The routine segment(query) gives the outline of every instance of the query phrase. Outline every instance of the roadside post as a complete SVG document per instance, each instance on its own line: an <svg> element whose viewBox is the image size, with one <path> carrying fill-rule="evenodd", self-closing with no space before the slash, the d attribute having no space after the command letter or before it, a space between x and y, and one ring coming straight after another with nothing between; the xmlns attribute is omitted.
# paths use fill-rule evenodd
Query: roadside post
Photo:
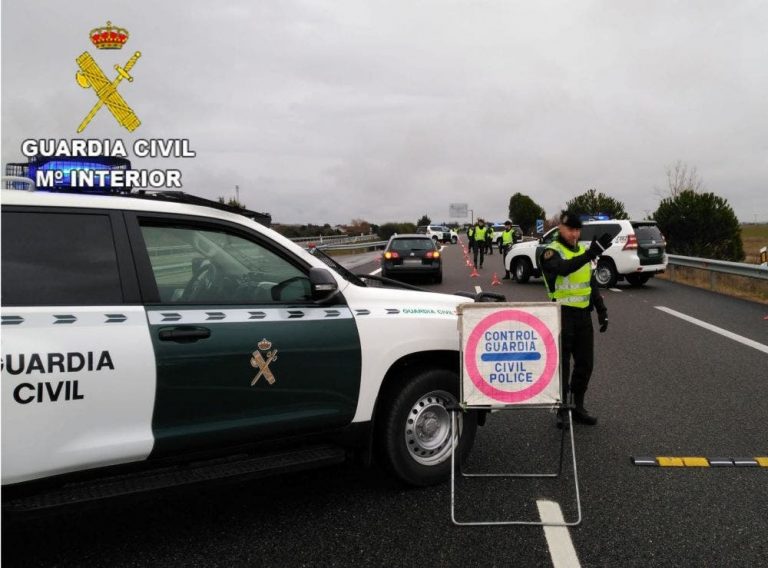
<svg viewBox="0 0 768 568"><path fill-rule="evenodd" d="M574 526L582 520L571 409L562 399L559 338L561 325L559 305L548 302L530 303L485 303L463 304L458 307L461 357L460 401L452 410L451 493L451 517L454 524L463 526L502 525ZM460 521L456 519L455 501L456 489L455 436L458 431L457 413L468 410L486 410L509 411L537 410L558 411L568 416L568 427L562 430L557 471L545 473L466 473L458 466L459 473L466 478L558 478L563 469L566 431L570 437L577 516L575 520L558 523L522 520L488 521Z"/></svg>

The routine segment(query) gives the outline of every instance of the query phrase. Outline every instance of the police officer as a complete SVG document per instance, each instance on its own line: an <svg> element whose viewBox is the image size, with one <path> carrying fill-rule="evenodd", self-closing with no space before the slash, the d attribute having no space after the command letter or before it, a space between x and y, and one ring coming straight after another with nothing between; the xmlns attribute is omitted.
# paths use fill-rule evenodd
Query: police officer
<svg viewBox="0 0 768 568"><path fill-rule="evenodd" d="M483 264L486 245L486 237L488 229L485 225L484 219L478 217L477 224L472 229L472 234L471 241L473 244L473 262L476 267L482 268ZM478 252L479 254L479 266L478 263Z"/></svg>
<svg viewBox="0 0 768 568"><path fill-rule="evenodd" d="M593 239L588 249L579 244L582 222L573 212L568 211L561 214L557 238L544 250L540 263L550 299L560 304L562 317L561 344L561 368L563 384L563 400L567 400L568 392L573 393L575 407L573 418L576 422L588 425L595 425L598 418L589 414L584 405L584 398L593 368L594 344L591 314L593 308L597 311L600 332L606 332L608 325L607 310L594 279L591 261L597 259L610 244L611 236L607 233L601 236L599 240ZM558 427L562 427L562 417L558 415ZM570 362L573 357L573 373L570 373Z"/></svg>
<svg viewBox="0 0 768 568"><path fill-rule="evenodd" d="M502 263L505 270L505 276L501 279L511 279L510 273L506 266L505 257L512 245L516 243L516 235L510 220L504 221L504 229L501 234L501 247L500 251L502 259Z"/></svg>
<svg viewBox="0 0 768 568"><path fill-rule="evenodd" d="M493 242L496 236L493 228L492 224L487 225L486 240L486 254L490 256L493 254Z"/></svg>

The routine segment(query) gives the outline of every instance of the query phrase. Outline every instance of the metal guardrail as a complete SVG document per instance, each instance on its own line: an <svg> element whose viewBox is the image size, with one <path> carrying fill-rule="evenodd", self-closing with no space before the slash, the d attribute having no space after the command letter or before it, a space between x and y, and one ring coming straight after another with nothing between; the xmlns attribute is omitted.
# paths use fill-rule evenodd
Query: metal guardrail
<svg viewBox="0 0 768 568"><path fill-rule="evenodd" d="M388 241L376 241L374 242L362 242L346 244L327 244L317 245L317 248L328 251L329 250L352 250L365 248L368 249L372 248L373 249L384 248Z"/></svg>
<svg viewBox="0 0 768 568"><path fill-rule="evenodd" d="M768 280L768 267L764 267L760 265L717 260L668 254L668 265L671 267L678 266L701 269L716 273L721 273L752 278L755 278Z"/></svg>
<svg viewBox="0 0 768 568"><path fill-rule="evenodd" d="M299 245L304 246L310 243L321 244L343 244L372 241L379 238L378 235L374 235L348 236L344 235L342 236L320 236L310 237L292 238L290 240Z"/></svg>

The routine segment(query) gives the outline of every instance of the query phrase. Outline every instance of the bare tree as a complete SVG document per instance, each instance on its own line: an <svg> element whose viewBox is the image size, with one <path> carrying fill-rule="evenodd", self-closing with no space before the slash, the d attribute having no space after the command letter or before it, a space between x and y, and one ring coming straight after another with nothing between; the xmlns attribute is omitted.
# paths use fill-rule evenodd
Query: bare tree
<svg viewBox="0 0 768 568"><path fill-rule="evenodd" d="M653 192L661 198L676 198L682 191L691 191L694 193L700 193L704 188L702 178L698 175L696 166L689 168L687 164L679 160L672 165L667 166L666 172L668 183L668 187L666 192L658 188Z"/></svg>

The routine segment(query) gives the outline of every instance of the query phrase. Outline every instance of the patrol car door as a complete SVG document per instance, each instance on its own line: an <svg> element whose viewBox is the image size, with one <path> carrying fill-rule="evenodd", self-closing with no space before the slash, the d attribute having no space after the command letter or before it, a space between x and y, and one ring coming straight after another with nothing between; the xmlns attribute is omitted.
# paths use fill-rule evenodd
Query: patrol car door
<svg viewBox="0 0 768 568"><path fill-rule="evenodd" d="M157 394L152 425L156 439L153 457L192 449L243 443L341 426L350 423L355 413L360 383L361 353L356 324L341 295L336 305L317 305L311 301L307 265L296 256L246 228L223 222L141 216L129 224L137 255L141 283L157 362Z"/></svg>
<svg viewBox="0 0 768 568"><path fill-rule="evenodd" d="M151 423L155 392L155 364L145 315L140 296L121 213L113 211L56 207L2 207L2 429L3 483L15 483L68 472L146 459L153 446Z"/></svg>

